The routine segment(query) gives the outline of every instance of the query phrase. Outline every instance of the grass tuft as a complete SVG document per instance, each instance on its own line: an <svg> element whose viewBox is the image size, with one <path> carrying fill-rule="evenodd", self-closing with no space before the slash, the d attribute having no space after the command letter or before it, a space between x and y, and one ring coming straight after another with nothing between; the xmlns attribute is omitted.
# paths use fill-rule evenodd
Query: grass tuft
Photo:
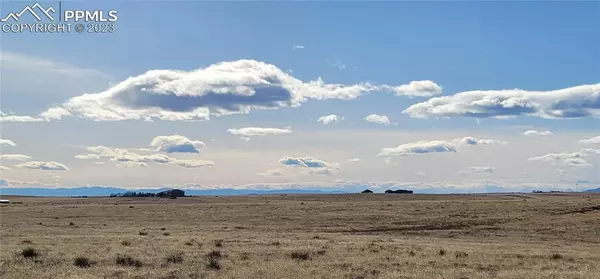
<svg viewBox="0 0 600 279"><path fill-rule="evenodd" d="M143 263L139 260L135 259L128 255L117 255L116 264L121 266L125 266L142 267L143 265Z"/></svg>
<svg viewBox="0 0 600 279"><path fill-rule="evenodd" d="M36 258L40 256L40 252L33 248L33 247L29 247L22 250L21 255L25 258Z"/></svg>
<svg viewBox="0 0 600 279"><path fill-rule="evenodd" d="M121 241L121 245L124 246L131 246L131 242L126 240L122 240L124 241Z"/></svg>
<svg viewBox="0 0 600 279"><path fill-rule="evenodd" d="M74 265L81 268L86 268L90 267L93 263L90 259L86 257L81 256L74 259Z"/></svg>
<svg viewBox="0 0 600 279"><path fill-rule="evenodd" d="M468 257L468 254L465 252L459 252L461 251L455 253L455 258L464 258Z"/></svg>
<svg viewBox="0 0 600 279"><path fill-rule="evenodd" d="M206 267L213 270L219 270L221 269L220 260L222 256L221 252L214 250L205 255L208 261Z"/></svg>

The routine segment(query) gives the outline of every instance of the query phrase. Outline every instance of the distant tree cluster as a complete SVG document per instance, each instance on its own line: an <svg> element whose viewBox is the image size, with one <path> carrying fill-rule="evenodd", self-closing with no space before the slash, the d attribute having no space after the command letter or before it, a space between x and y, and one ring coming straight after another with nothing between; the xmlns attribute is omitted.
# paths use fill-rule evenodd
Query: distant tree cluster
<svg viewBox="0 0 600 279"><path fill-rule="evenodd" d="M114 194L110 194L110 197L166 197L171 198L184 197L186 193L182 190L174 189L173 190L169 190L160 192L158 193L142 192L130 191L123 193Z"/></svg>
<svg viewBox="0 0 600 279"><path fill-rule="evenodd" d="M158 195L155 193L140 192L132 191L127 191L129 192L115 194L111 194L110 197L155 197Z"/></svg>
<svg viewBox="0 0 600 279"><path fill-rule="evenodd" d="M412 194L413 192L412 190L408 190L401 189L397 190L386 190L385 193L388 194Z"/></svg>

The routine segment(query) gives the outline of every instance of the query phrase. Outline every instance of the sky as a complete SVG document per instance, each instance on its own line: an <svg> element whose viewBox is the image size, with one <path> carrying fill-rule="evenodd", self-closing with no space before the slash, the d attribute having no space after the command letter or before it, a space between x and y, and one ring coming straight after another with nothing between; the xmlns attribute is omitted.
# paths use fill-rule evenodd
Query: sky
<svg viewBox="0 0 600 279"><path fill-rule="evenodd" d="M350 190L402 188L443 192L530 191L534 189L579 190L600 187L600 2L222 2L160 1L102 2L63 2L61 9L118 11L111 33L0 33L0 160L0 187L42 187L115 186L130 189L172 187L195 189L241 188L249 189L314 188ZM2 2L0 16L19 11L33 2ZM19 22L36 23L34 18L24 15ZM58 7L58 2L39 2L45 7Z"/></svg>

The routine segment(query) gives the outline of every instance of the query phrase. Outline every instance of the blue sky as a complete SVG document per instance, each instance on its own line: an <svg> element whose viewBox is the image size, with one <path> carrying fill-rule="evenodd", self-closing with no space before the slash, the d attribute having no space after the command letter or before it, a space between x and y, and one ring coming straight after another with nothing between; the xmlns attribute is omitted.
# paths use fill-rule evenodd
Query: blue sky
<svg viewBox="0 0 600 279"><path fill-rule="evenodd" d="M64 9L118 10L119 19L112 34L2 34L2 139L12 141L1 146L2 155L21 154L31 159L3 156L1 177L12 186L42 185L48 187L90 185L109 185L144 188L168 185L183 187L303 187L308 184L346 188L391 185L425 188L458 187L477 191L491 185L512 189L593 187L600 182L600 120L600 3L588 2L402 2L216 3L188 2L110 2L64 2ZM18 12L27 2L3 3L2 17L8 12ZM338 123L325 124L318 118L334 114ZM137 77L142 85L120 84L129 77ZM285 98L284 102L273 103L264 98ZM145 73L151 70L166 70L161 74ZM196 108L193 118L186 106ZM575 186L578 180L592 184ZM164 83L160 75L173 80ZM58 2L42 2L56 7ZM463 141L470 136L478 141Z"/></svg>

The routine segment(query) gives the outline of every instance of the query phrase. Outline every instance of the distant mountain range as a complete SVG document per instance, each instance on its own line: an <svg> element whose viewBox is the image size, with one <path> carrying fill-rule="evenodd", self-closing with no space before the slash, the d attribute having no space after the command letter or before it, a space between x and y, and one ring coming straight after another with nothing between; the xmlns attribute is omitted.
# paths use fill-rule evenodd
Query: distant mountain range
<svg viewBox="0 0 600 279"><path fill-rule="evenodd" d="M596 192L600 193L600 188L595 188L597 189L591 189L584 191L587 192Z"/></svg>
<svg viewBox="0 0 600 279"><path fill-rule="evenodd" d="M173 188L147 189L126 189L111 187L78 187L76 188L0 188L0 195L40 196L58 197L81 196L108 196L112 194L120 194L131 191L151 193L156 193ZM344 191L334 190L329 191L313 189L291 189L269 190L237 189L207 189L203 190L191 189L182 189L189 195L223 196L240 195L267 194L330 194L349 193Z"/></svg>

